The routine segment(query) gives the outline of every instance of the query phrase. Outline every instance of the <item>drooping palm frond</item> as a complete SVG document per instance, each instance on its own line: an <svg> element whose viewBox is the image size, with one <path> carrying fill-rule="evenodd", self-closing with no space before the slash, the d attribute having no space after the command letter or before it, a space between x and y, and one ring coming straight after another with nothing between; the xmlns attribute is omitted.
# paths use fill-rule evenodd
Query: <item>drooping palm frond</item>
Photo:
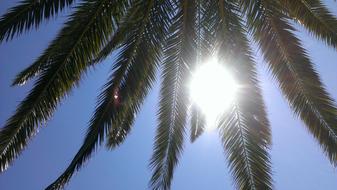
<svg viewBox="0 0 337 190"><path fill-rule="evenodd" d="M191 142L193 142L204 132L206 123L204 114L201 111L199 107L198 109L195 105L194 107L193 105L191 113L190 126L191 124L190 133L191 131L190 138Z"/></svg>
<svg viewBox="0 0 337 190"><path fill-rule="evenodd" d="M113 25L114 21L111 17L114 9L110 9L110 1L92 1L81 4L58 36L37 62L44 64L47 60L49 63L43 70L30 93L20 104L17 109L15 114L8 120L6 125L0 130L0 172L4 171L13 159L17 157L25 147L29 139L35 134L39 124L47 121L52 114L60 100L71 90L74 85L78 84L82 74L88 69L87 63L91 61L105 43L114 30ZM122 1L118 1L121 6Z"/></svg>
<svg viewBox="0 0 337 190"><path fill-rule="evenodd" d="M202 63L211 57L214 53L214 31L211 31L212 27L209 25L214 23L209 21L214 18L211 18L212 13L208 10L214 5L214 1L199 0L197 1L196 28L196 35L197 33L196 42L197 49L196 56L196 64L192 65L190 69L192 72L197 69ZM196 105L197 104L192 104L190 108L190 116L189 120L190 124L190 141L193 143L205 130L206 124L207 126L206 120L206 116L202 112L201 108Z"/></svg>
<svg viewBox="0 0 337 190"><path fill-rule="evenodd" d="M4 171L7 167L20 153L41 124L48 120L61 100L77 85L88 68L101 62L118 49L111 75L98 98L96 109L89 123L87 134L81 147L66 170L46 189L62 189L72 176L106 139L107 148L112 149L122 143L129 133L141 105L155 78L157 67L162 66L162 82L158 114L159 122L150 164L153 174L149 185L151 189L170 189L174 171L183 148L187 120L190 119L192 142L201 135L205 128L204 114L200 108L189 102L187 87L191 72L210 57L216 55L220 62L232 72L240 87L232 108L221 117L219 133L237 189L271 189L273 185L268 151L271 143L271 134L256 74L255 65L249 45L249 34L252 34L258 44L272 74L277 80L284 95L295 112L305 123L333 164L337 166L337 109L334 102L324 88L307 54L294 34L295 29L291 26L291 20L297 21L315 36L336 49L337 45L337 18L318 0L256 0L252 1L240 0L85 0L77 2L64 27L39 58L15 78L13 85L22 84L36 76L38 77L31 91L18 107L15 113L0 130L0 172ZM67 7L74 5L75 0L23 0L0 19L0 42L9 40L55 16Z"/></svg>
<svg viewBox="0 0 337 190"><path fill-rule="evenodd" d="M279 0L282 4L288 11L290 16L300 23L314 35L321 39L329 45L337 49L337 20L336 16L331 13L322 3L321 1L317 0L300 0L296 1L292 0Z"/></svg>
<svg viewBox="0 0 337 190"><path fill-rule="evenodd" d="M65 185L76 170L79 170L85 161L90 158L96 147L102 143L107 135L108 139L107 145L110 149L122 143L130 130L135 116L139 109L143 101L155 78L155 72L160 59L160 50L161 46L158 46L158 42L162 41L166 35L167 22L170 18L165 11L170 9L169 4L158 3L153 0L144 4L139 1L134 3L130 12L134 15L127 15L124 23L120 23L122 27L127 27L130 34L122 49L118 59L115 64L115 71L112 75L110 81L105 85L105 89L99 97L98 105L96 111L91 120L87 136L82 146L71 163L62 175L52 184L46 189L60 189ZM160 19L160 22L153 24L148 21ZM160 14L159 18L155 13ZM158 34L155 30L161 31ZM134 9L139 11L134 12Z"/></svg>
<svg viewBox="0 0 337 190"><path fill-rule="evenodd" d="M0 19L0 42L7 40L13 39L13 38L34 27L37 28L45 20L47 20L55 16L65 8L73 4L76 0L38 0L40 1L32 0L25 0L20 2L20 4L12 8L4 15Z"/></svg>
<svg viewBox="0 0 337 190"><path fill-rule="evenodd" d="M77 169L78 171L84 163L90 158L98 146L103 143L106 135L116 133L114 139L108 139L116 146L122 142L127 134L133 119L130 115L125 116L125 108L134 109L131 111L137 112L142 100L138 97L140 89L146 92L149 86L142 86L143 81L139 77L140 81L134 82L128 86L123 86L119 87L115 85L120 83L120 77L130 78L135 77L127 73L123 65L126 65L124 61L117 60L117 63L122 63L114 73L111 80L105 85L105 89L99 97L98 105L94 114L90 122L89 130L80 149L75 156L70 164L60 177L45 189L51 190L62 189ZM149 82L151 76L144 72L143 68L142 78L146 78ZM119 128L123 126L123 129Z"/></svg>
<svg viewBox="0 0 337 190"><path fill-rule="evenodd" d="M157 65L159 61L159 53L157 49L149 49L154 47L149 46L145 41L140 47L137 54L135 63L130 69L127 74L123 87L127 89L133 93L127 94L128 97L121 96L120 99L124 99L128 100L128 103L121 100L122 106L118 112L119 117L113 119L111 126L107 135L107 148L114 148L124 141L124 140L129 133L133 124L135 118L145 97L153 82L155 78L155 73ZM132 83L137 83L133 86ZM154 55L157 58L153 58Z"/></svg>
<svg viewBox="0 0 337 190"><path fill-rule="evenodd" d="M254 35L261 49L265 59L268 63L268 66L274 76L278 81L282 91L296 115L300 117L306 125L308 129L317 140L333 165L337 164L337 110L334 102L323 86L306 52L301 46L299 39L292 33L295 29L286 22L287 17L279 11L278 4L264 3L261 9L256 8L260 13L261 17L250 25L256 28ZM262 5L255 5L260 7Z"/></svg>
<svg viewBox="0 0 337 190"><path fill-rule="evenodd" d="M147 92L155 78L155 72L161 58L162 49L163 47L161 46L166 38L170 24L170 19L172 15L173 7L171 2L158 1L154 1L153 9L149 12L150 16L149 21L149 27L144 28L144 37L140 45L137 55L132 62L135 62L133 67L131 67L123 84L125 87L130 89L135 88L133 96L129 98L131 102L128 106L124 106L122 110L119 111L122 116L120 120L115 120L112 125L112 127L107 135L108 140L107 145L108 148L114 148L124 140L130 131L137 113L140 108L141 103L146 96ZM134 81L138 81L138 88L128 85Z"/></svg>
<svg viewBox="0 0 337 190"><path fill-rule="evenodd" d="M34 63L18 74L14 80L12 85L21 85L25 83L30 79L47 69L47 67L60 59L60 61L68 56L74 56L74 59L85 60L89 63L91 58L97 54L91 51L95 50L97 52L99 48L101 48L111 36L111 34L117 30L119 20L128 6L129 2L125 0L117 1L118 2L106 1L98 2L94 0L89 1L81 4L77 7L77 11L71 15L69 20L58 36L49 46L41 56ZM84 48L88 53L87 57L77 56L80 52L80 48ZM86 45L81 43L86 42Z"/></svg>
<svg viewBox="0 0 337 190"><path fill-rule="evenodd" d="M217 18L214 22L218 23L218 31L217 38L219 45L219 51L222 63L233 70L235 78L238 82L239 87L236 99L233 104L233 108L224 116L222 122L219 127L219 131L228 160L230 169L234 179L237 189L253 190L264 189L272 189L272 184L270 162L268 151L271 139L269 124L266 114L261 94L256 77L255 63L252 59L247 39L245 35L246 33L242 25L242 21L238 14L237 4L233 1L229 1L219 0Z"/></svg>
<svg viewBox="0 0 337 190"><path fill-rule="evenodd" d="M171 33L167 40L164 52L165 57L163 61L162 76L163 78L161 90L161 95L158 114L159 122L155 139L154 150L150 164L153 172L150 184L151 189L170 189L171 181L173 176L173 172L183 148L184 135L185 131L185 123L187 118L188 104L187 90L185 82L188 78L191 65L195 63L195 19L196 5L195 1L184 1L177 3L177 12L172 19L173 19L173 23L170 29Z"/></svg>
<svg viewBox="0 0 337 190"><path fill-rule="evenodd" d="M241 110L237 107L234 107L228 115L226 119L222 123L219 131L225 151L227 155L231 172L234 178L237 189L272 189L272 183L270 167L270 159L268 155L268 150L261 137L262 136L257 128L257 124L253 125L251 124L257 123L251 115L250 111Z"/></svg>

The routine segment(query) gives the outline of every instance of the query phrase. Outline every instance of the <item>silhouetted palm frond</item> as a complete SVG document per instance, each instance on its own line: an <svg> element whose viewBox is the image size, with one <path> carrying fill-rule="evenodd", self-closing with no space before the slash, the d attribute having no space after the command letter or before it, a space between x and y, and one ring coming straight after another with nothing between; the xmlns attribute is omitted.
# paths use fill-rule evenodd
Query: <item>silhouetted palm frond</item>
<svg viewBox="0 0 337 190"><path fill-rule="evenodd" d="M178 159L182 151L185 131L185 124L187 119L188 103L188 93L186 84L184 82L189 78L189 69L195 62L195 24L196 4L194 0L190 1L184 1L177 4L177 9L176 14L172 17L173 22L169 30L171 33L168 38L164 50L164 55L162 77L163 78L161 92L158 115L159 121L154 147L154 152L151 161L151 167L153 170L153 174L151 179L150 186L153 189L169 189L173 175L173 171L178 161Z"/></svg>
<svg viewBox="0 0 337 190"><path fill-rule="evenodd" d="M266 6L266 11L261 11L261 16L254 26L256 29L254 35L262 50L263 55L268 62L268 66L274 76L279 82L280 88L290 104L293 110L305 123L308 128L320 144L332 163L336 166L337 156L336 151L337 135L337 115L336 117L337 110L334 102L324 88L306 52L301 46L299 39L292 33L295 29L286 22L287 17L280 12L277 4L264 4L261 6Z"/></svg>
<svg viewBox="0 0 337 190"><path fill-rule="evenodd" d="M49 119L63 98L69 94L89 68L104 61L108 56L114 53L116 59L113 63L111 73L99 96L96 108L89 123L87 134L81 147L67 168L47 189L62 189L69 181L74 173L82 167L84 162L90 158L98 147L105 143L108 149L113 149L122 143L130 132L143 101L155 81L158 68L161 73L161 86L158 117L158 127L154 142L154 150L150 163L152 171L149 188L166 190L170 189L174 171L183 149L187 124L190 124L190 138L193 143L206 129L206 113L194 102L190 102L188 86L191 76L191 72L198 68L208 58L214 56L232 73L240 87L230 108L220 116L217 128L234 182L237 189L265 190L273 188L273 184L269 151L271 143L271 133L252 54L250 40L254 40L259 47L270 71L295 114L302 119L309 131L314 136L333 165L337 166L337 110L335 102L326 91L306 51L295 34L295 24L300 24L314 36L335 49L337 45L337 19L320 0L251 0L88 0L77 1L71 0L24 0L0 18L0 42L7 41L33 28L38 28L42 22L55 17L67 8L70 12L68 19L56 37L36 61L16 76L12 85L21 85L36 77L32 90L18 106L15 112L0 130L0 172L3 172L22 151L41 125ZM217 88L227 88L221 85Z"/></svg>
<svg viewBox="0 0 337 190"><path fill-rule="evenodd" d="M314 35L326 42L329 45L337 49L337 19L335 15L331 14L331 12L323 5L321 1L317 0L303 0L299 1L287 0L282 0L284 7L288 9L290 16L296 21L307 29Z"/></svg>
<svg viewBox="0 0 337 190"><path fill-rule="evenodd" d="M0 42L4 40L9 40L34 27L37 29L43 20L47 20L55 16L65 8L73 4L76 0L41 0L37 1L31 0L25 0L20 2L20 4L10 9L0 20Z"/></svg>
<svg viewBox="0 0 337 190"><path fill-rule="evenodd" d="M87 64L92 60L106 42L114 30L114 22L110 17L114 14L114 9L109 9L111 1L86 2L78 6L77 10L71 17L56 39L50 45L44 53L32 66L37 69L43 68L33 88L27 97L21 103L17 109L15 114L10 118L0 134L1 143L0 146L0 170L3 171L8 165L21 151L27 143L28 139L35 134L38 126L41 122L46 122L52 114L60 100L72 89L74 85L77 85L83 73L88 69ZM21 81L23 82L28 78L24 77ZM101 11L105 12L102 15Z"/></svg>
<svg viewBox="0 0 337 190"><path fill-rule="evenodd" d="M239 86L238 93L230 112L224 115L223 121L220 125L220 136L222 140L224 149L227 156L230 168L238 189L250 189L254 190L261 189L272 189L272 182L269 156L268 151L271 139L269 126L261 94L256 77L255 64L251 56L251 52L248 45L248 41L245 36L245 31L243 27L241 18L238 14L237 5L235 1L219 1L219 9L216 15L219 31L217 39L220 45L219 49L222 62L232 68L234 74Z"/></svg>

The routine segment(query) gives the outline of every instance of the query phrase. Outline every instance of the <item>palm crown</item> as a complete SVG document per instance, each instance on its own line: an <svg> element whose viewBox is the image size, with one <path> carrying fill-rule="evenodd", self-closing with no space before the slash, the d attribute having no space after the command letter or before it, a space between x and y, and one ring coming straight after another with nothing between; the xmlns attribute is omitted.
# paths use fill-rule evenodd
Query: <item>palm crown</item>
<svg viewBox="0 0 337 190"><path fill-rule="evenodd" d="M85 0L78 2L74 0L24 0L10 10L0 19L0 41L7 41L33 28L37 27L44 21L54 17L69 6L73 10L63 28L45 51L34 63L17 75L12 85L21 85L33 78L37 78L32 89L0 132L0 172L4 171L26 146L29 139L36 133L39 126L50 118L60 102L79 82L88 69L99 63L116 50L117 54L109 79L99 95L96 109L90 121L83 144L64 173L46 189L61 189L92 154L98 146L105 142L108 148L113 148L121 144L130 131L136 114L155 79L156 70L160 68L162 81L158 115L158 127L154 145L154 151L150 163L153 174L149 184L151 189L169 189L175 167L182 152L187 123L190 125L192 142L203 132L205 125L203 115L197 106L190 105L186 83L193 70L204 57L217 56L220 62L232 69L235 79L245 88L238 92L238 96L230 110L223 114L217 127L237 189L273 189L269 153L271 138L270 129L256 75L255 65L250 48L252 40L256 42L262 53L269 69L295 114L302 119L308 129L317 140L334 167L337 163L337 110L332 99L324 88L308 56L299 39L294 35L295 29L292 24L300 24L312 34L333 48L337 50L337 20L319 0L187 0Z"/></svg>

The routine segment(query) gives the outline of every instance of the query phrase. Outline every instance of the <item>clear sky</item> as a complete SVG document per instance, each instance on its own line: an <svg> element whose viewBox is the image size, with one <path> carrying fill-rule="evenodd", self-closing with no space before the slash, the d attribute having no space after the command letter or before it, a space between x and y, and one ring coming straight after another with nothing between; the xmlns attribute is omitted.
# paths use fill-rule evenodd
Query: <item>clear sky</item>
<svg viewBox="0 0 337 190"><path fill-rule="evenodd" d="M30 143L28 147L9 169L0 175L0 190L15 190L22 189L35 190L42 189L51 183L68 165L82 143L89 119L94 109L96 98L102 85L104 84L114 59L110 58L90 72L82 81L80 86L60 105L54 116ZM271 152L275 185L276 190L337 190L337 171L330 164L316 142L308 132L301 121L294 116L263 63L261 57L257 56L260 78L269 118L271 122L273 135L273 144ZM74 189L89 190L93 189L104 190L110 189L123 190L145 190L151 175L148 165L151 154L156 124L156 116L159 84L157 82L147 98L137 119L132 132L123 145L111 152L101 148L82 170L73 177L66 189ZM25 34L14 40L7 43L0 44L0 126L2 127L20 102L31 88L32 82L23 87L10 87L11 81L17 73L33 62L42 52L57 33L66 16L62 16L43 25L40 29ZM186 143L183 155L175 172L172 188L174 190L192 189L197 190L210 189L214 190L233 189L233 183L229 174L226 161L221 147L219 138L215 132L204 133L194 144ZM329 92L336 101L337 97L337 52L305 33L298 34L308 49L318 71ZM1 0L0 11L1 15L18 0ZM331 0L325 1L337 16L337 3Z"/></svg>

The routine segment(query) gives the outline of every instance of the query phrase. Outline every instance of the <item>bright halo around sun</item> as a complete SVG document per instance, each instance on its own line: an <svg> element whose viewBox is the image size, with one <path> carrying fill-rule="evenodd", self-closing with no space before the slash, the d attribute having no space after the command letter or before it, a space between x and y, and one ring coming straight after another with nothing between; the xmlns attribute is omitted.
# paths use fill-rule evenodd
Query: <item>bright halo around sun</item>
<svg viewBox="0 0 337 190"><path fill-rule="evenodd" d="M190 83L190 97L195 105L196 104L205 116L206 118L206 129L209 130L213 129L216 125L216 122L219 116L226 111L230 107L234 100L237 92L238 86L233 78L226 68L221 65L216 61L218 60L214 58L199 66L192 75L192 79Z"/></svg>

